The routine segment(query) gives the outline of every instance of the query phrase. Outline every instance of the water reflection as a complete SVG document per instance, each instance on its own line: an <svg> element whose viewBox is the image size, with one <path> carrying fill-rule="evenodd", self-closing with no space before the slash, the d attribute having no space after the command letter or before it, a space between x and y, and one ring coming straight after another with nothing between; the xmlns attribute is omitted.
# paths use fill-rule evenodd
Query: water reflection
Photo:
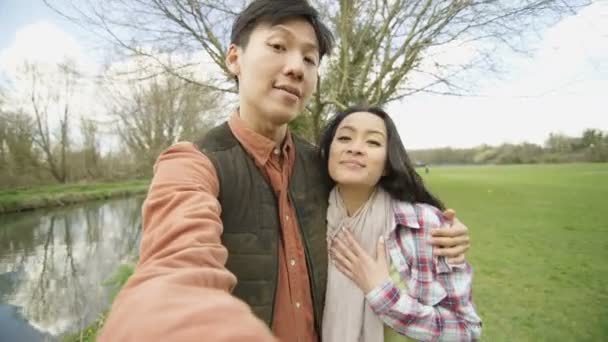
<svg viewBox="0 0 608 342"><path fill-rule="evenodd" d="M64 333L77 331L89 324L109 305L109 289L100 285L109 277L119 264L130 261L136 256L139 241L141 197L96 203L65 209L0 216L0 341L29 341L54 339Z"/></svg>

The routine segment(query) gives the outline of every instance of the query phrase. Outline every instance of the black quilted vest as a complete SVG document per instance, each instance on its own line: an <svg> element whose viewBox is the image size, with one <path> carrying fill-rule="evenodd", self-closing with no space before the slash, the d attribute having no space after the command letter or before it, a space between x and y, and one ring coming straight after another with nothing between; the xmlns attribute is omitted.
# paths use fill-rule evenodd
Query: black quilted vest
<svg viewBox="0 0 608 342"><path fill-rule="evenodd" d="M270 326L272 322L278 271L278 246L281 232L278 210L278 201L272 189L250 155L245 151L231 131L226 122L208 132L198 144L199 149L211 160L217 172L220 186L219 199L222 209L221 217L224 227L222 241L229 254L226 266L236 276L238 281L233 294L250 305L256 315ZM328 190L320 170L321 165L315 147L294 135L296 155L294 167L289 183L289 194L291 203L295 206L301 239L304 245L314 309L315 324L319 334L323 309L327 274L326 217Z"/></svg>

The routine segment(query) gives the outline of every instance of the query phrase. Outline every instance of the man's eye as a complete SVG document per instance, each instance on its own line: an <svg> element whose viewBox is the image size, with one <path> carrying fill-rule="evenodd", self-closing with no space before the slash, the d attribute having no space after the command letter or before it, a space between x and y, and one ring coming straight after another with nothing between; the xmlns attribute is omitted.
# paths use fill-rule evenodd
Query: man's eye
<svg viewBox="0 0 608 342"><path fill-rule="evenodd" d="M316 61L314 59L307 57L303 60L305 60L305 62L311 65L316 66Z"/></svg>
<svg viewBox="0 0 608 342"><path fill-rule="evenodd" d="M281 44L269 44L274 50L279 51L284 51L285 49L285 47Z"/></svg>

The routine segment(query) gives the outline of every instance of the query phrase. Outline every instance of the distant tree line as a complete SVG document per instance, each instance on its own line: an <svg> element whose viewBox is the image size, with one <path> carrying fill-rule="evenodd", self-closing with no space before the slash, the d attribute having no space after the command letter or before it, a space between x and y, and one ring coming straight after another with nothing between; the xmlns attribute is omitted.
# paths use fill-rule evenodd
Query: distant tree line
<svg viewBox="0 0 608 342"><path fill-rule="evenodd" d="M514 144L503 144L499 146L482 145L474 148L463 148L459 149L450 147L409 151L411 157L418 165L427 164L523 164L548 163L591 162L608 162L608 132L597 129L586 129L580 137L573 137L558 133L551 133L542 146L530 143Z"/></svg>
<svg viewBox="0 0 608 342"><path fill-rule="evenodd" d="M97 91L108 95L109 99L104 120L100 120L76 105L79 99L75 95L83 90L82 77L73 63L68 61L57 65L51 70L43 70L36 65L25 63L18 75L27 88L11 94L0 89L0 188L4 188L85 181L110 181L148 178L151 174L154 161L161 152L175 142L195 140L215 123L218 104L218 98L204 89L171 75L165 74L149 77L144 81L122 82L115 79L107 80Z"/></svg>
<svg viewBox="0 0 608 342"><path fill-rule="evenodd" d="M37 66L25 63L19 75L28 86L26 92L14 95L0 89L0 189L27 186L85 181L110 181L147 178L151 176L154 161L165 148L178 141L194 141L220 119L222 97L208 88L201 87L171 74L161 74L134 82L123 82L109 78L104 83L103 91L111 96L107 110L110 121L101 122L93 116L79 112L74 95L82 90L81 75L70 61L56 65L54 70L41 70ZM588 162L608 162L608 133L597 129L586 129L579 138L557 133L550 134L543 146L528 143L493 146L484 145L466 149L444 148L409 151L416 164L502 164ZM302 133L301 121L296 120L292 128ZM10 96L21 96L17 100Z"/></svg>

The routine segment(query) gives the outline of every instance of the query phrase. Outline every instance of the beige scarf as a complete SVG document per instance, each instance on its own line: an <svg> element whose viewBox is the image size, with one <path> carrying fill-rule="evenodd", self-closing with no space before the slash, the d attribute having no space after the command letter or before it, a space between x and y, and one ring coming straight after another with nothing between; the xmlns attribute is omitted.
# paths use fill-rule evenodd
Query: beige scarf
<svg viewBox="0 0 608 342"><path fill-rule="evenodd" d="M328 278L322 328L322 342L380 342L384 341L383 324L366 302L365 295L361 289L346 276L339 271L330 260L328 268ZM329 195L329 203L327 215L327 226L328 247L339 232L340 228L348 228L365 251L376 258L377 243L380 236L388 231L394 223L392 200L389 194L378 186L368 200L353 216L349 217L343 201L336 186Z"/></svg>

